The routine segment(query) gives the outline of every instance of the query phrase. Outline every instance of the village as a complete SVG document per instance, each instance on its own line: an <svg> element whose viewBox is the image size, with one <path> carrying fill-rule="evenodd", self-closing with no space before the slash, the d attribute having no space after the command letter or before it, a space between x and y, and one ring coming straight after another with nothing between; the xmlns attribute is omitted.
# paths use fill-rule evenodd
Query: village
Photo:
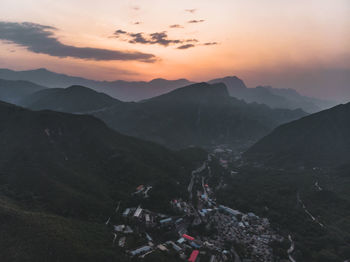
<svg viewBox="0 0 350 262"><path fill-rule="evenodd" d="M285 240L272 229L267 218L261 218L253 213L244 213L226 206L216 203L214 191L207 182L207 177L211 175L210 163L214 155L209 154L207 160L198 168L192 172L190 181L187 187L188 200L180 199L173 199L168 203L173 211L171 215L161 214L148 209L144 209L141 205L133 207L128 207L123 210L119 210L119 202L115 211L118 215L118 224L112 225L108 219L106 224L110 225L113 231L113 244L122 250L131 257L141 259L155 252L164 252L183 260L192 262L207 261L213 262L228 261L242 262L257 261L274 261L272 249L269 244L274 241L281 241ZM139 185L132 194L147 198L152 186L146 185ZM219 157L219 163L223 168L227 168L227 161ZM217 155L222 155L224 151L217 150Z"/></svg>

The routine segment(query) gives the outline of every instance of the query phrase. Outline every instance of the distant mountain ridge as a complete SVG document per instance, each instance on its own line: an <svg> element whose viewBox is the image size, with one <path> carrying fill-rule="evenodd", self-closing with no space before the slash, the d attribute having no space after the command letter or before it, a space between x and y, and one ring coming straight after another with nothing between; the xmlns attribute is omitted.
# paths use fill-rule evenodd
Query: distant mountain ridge
<svg viewBox="0 0 350 262"><path fill-rule="evenodd" d="M46 89L46 87L38 85L28 81L18 80L15 81L7 80L0 79L0 100L3 101L10 103L19 103L20 100L29 95L40 90Z"/></svg>
<svg viewBox="0 0 350 262"><path fill-rule="evenodd" d="M160 78L152 80L148 82L144 81L125 81L121 80L113 81L99 81L86 79L84 78L55 73L43 68L39 69L22 71L17 71L6 69L0 69L0 79L13 80L25 80L52 88L65 88L69 86L78 85L89 87L99 92L103 92L115 98L125 101L135 101L145 99L168 92L176 88L184 86L193 83L186 79L170 80L162 79Z"/></svg>
<svg viewBox="0 0 350 262"><path fill-rule="evenodd" d="M34 110L39 110L48 109L56 111L74 113L82 113L86 114L95 112L99 110L103 110L109 107L117 104L122 102L107 95L82 86L72 86L64 89L60 88L52 88L39 91L24 98L19 102L20 105L26 107L30 108Z"/></svg>
<svg viewBox="0 0 350 262"><path fill-rule="evenodd" d="M205 83L200 83L187 86L153 98L139 102L122 102L84 87L72 87L65 89L51 89L40 91L27 98L22 105L35 110L49 109L72 113L85 113L92 114L100 119L119 132L149 140L174 148L187 147L191 145L199 146L236 141L244 143L257 140L280 124L307 115L301 110L271 109L265 105L249 104L230 96L225 85L221 83L212 85ZM75 93L70 90L75 89Z"/></svg>
<svg viewBox="0 0 350 262"><path fill-rule="evenodd" d="M198 146L208 146L212 144L229 143L233 142L248 143L262 137L278 125L307 115L301 110L271 109L265 105L249 104L229 96L226 86L222 84L216 84L198 83L174 90L169 93L137 103L130 103L110 108L104 111L97 112L95 115L120 132L156 142L174 148L187 147L191 145Z"/></svg>
<svg viewBox="0 0 350 262"><path fill-rule="evenodd" d="M247 160L274 166L301 167L330 167L349 166L350 162L350 103L347 103L307 116L303 118L283 125L277 128L270 134L262 139L249 149L244 155Z"/></svg>
<svg viewBox="0 0 350 262"><path fill-rule="evenodd" d="M22 71L15 71L7 69L0 69L0 79L15 80L25 80L52 88L64 88L74 85L79 85L91 88L99 92L103 92L113 97L123 101L138 101L161 95L169 92L175 89L194 83L186 79L171 80L161 79L154 79L148 82L144 81L125 81L121 80L113 81L99 81L91 80L80 77L75 77L62 74L58 74L42 68L41 69ZM254 102L268 105L273 108L280 108L295 109L300 108L307 112L312 113L334 106L335 102L326 101L301 95L294 90L288 89L279 89L270 87L262 86L255 88L247 88L243 81L234 75L229 77L219 78L207 81L209 83L225 83L228 88L230 95L237 98L242 99L249 103Z"/></svg>
<svg viewBox="0 0 350 262"><path fill-rule="evenodd" d="M230 77L220 78L209 81L209 83L225 83L228 88L230 95L237 98L242 99L249 103L255 102L258 103L265 104L273 108L280 108L295 109L300 108L309 113L317 112L335 105L335 103L333 102L323 100L304 96L300 95L296 90L292 89L283 89L273 88L270 86L258 86L255 88L247 88L243 81L235 76Z"/></svg>

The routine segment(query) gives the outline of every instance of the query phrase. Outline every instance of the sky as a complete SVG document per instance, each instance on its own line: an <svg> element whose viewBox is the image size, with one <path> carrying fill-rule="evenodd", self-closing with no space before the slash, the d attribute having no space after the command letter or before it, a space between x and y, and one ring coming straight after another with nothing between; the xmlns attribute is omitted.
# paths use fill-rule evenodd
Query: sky
<svg viewBox="0 0 350 262"><path fill-rule="evenodd" d="M350 100L350 0L216 0L102 0L0 0L0 67L21 70L40 68L46 68L52 71L99 80L149 80L160 77L168 79L186 78L195 81L203 81L219 77L236 75L245 81L247 86L268 85L280 88L293 88L306 95L341 100Z"/></svg>

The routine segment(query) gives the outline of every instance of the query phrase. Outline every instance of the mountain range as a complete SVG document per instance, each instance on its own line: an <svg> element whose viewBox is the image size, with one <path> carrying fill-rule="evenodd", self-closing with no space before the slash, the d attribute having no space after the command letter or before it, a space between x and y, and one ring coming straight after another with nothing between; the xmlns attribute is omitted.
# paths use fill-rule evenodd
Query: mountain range
<svg viewBox="0 0 350 262"><path fill-rule="evenodd" d="M66 89L49 89L40 91L24 99L22 105L35 110L49 109L72 113L89 113L101 119L111 127L119 132L155 142L174 148L181 148L189 146L208 146L221 143L251 143L265 135L278 125L307 115L302 110L272 109L264 105L256 104L249 104L230 96L224 84L215 84L199 83L180 88L163 95L139 102L122 102L92 90L85 87L73 86Z"/></svg>
<svg viewBox="0 0 350 262"><path fill-rule="evenodd" d="M169 80L159 78L148 81L125 81L121 80L111 81L101 81L91 80L80 77L76 77L49 71L43 68L40 69L23 71L15 71L7 69L0 69L0 79L13 80L25 80L45 86L49 88L65 88L69 86L76 85L86 86L100 92L103 92L111 96L124 101L137 101L165 93L180 87L190 84L191 82L185 79Z"/></svg>
<svg viewBox="0 0 350 262"><path fill-rule="evenodd" d="M335 105L335 102L318 99L301 95L293 89L285 89L273 88L270 86L258 86L255 88L247 88L247 87L242 80L236 77L226 77L224 78L220 78L209 81L208 83L224 83L228 88L230 95L237 98L242 99L249 103L256 102L256 103L265 104L273 108L280 108L295 109L300 108L309 113L317 112Z"/></svg>
<svg viewBox="0 0 350 262"><path fill-rule="evenodd" d="M7 69L0 69L0 79L13 80L23 80L30 81L37 84L51 88L64 88L74 85L82 85L93 89L99 92L103 92L113 97L123 101L138 101L161 95L176 89L194 83L186 79L171 80L161 79L154 79L148 82L144 81L132 81L130 82L121 80L113 81L99 81L55 73L42 68L41 69L22 71L15 71ZM330 107L336 104L335 102L322 100L301 95L293 89L281 89L263 86L252 88L248 88L242 80L234 76L221 78L206 81L209 83L225 83L228 88L230 95L237 98L242 99L249 103L254 102L268 105L273 108L280 108L295 109L300 108L309 113L316 112Z"/></svg>
<svg viewBox="0 0 350 262"><path fill-rule="evenodd" d="M86 87L77 85L66 88L53 88L35 87L29 92L16 94L16 103L30 109L0 102L0 221L0 258L4 261L106 261L131 261L122 251L112 244L113 235L105 224L120 202L122 208L139 205L163 213L169 213L169 201L177 197L186 197L191 171L207 158L208 153L194 146L210 147L224 144L233 150L235 144L254 145L243 154L243 162L229 162L230 167L225 171L213 157L218 169L213 172L212 180L216 182L217 201L271 219L271 224L285 235L291 234L295 242L296 251L292 255L299 261L344 261L348 256L349 186L350 150L350 103L309 115L300 109L279 109L256 103L249 103L231 96L232 82L219 83L201 83L193 84L138 102L124 102ZM148 199L133 199L132 194L140 184L153 185ZM279 250L284 257L289 246L281 246ZM178 150L174 151L145 140L153 141ZM232 78L242 88L244 83L237 78ZM225 158L228 151L222 150Z"/></svg>

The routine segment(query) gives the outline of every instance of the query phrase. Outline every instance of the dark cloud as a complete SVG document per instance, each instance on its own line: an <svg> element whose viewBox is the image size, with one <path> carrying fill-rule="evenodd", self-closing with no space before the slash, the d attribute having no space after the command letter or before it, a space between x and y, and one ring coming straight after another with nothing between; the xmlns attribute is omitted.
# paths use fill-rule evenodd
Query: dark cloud
<svg viewBox="0 0 350 262"><path fill-rule="evenodd" d="M175 25L171 25L168 27L173 28L184 28L182 25L178 24L173 24Z"/></svg>
<svg viewBox="0 0 350 262"><path fill-rule="evenodd" d="M99 60L133 60L145 62L156 62L156 57L152 54L143 53L135 51L124 51L86 47L79 47L62 44L54 35L55 27L26 22L22 23L10 22L0 22L0 40L2 40L25 47L31 52L45 54L57 57L69 57L82 59ZM119 34L124 34L122 30L118 30Z"/></svg>
<svg viewBox="0 0 350 262"><path fill-rule="evenodd" d="M214 45L218 45L218 42L207 42L202 45L209 46Z"/></svg>
<svg viewBox="0 0 350 262"><path fill-rule="evenodd" d="M140 7L136 6L133 6L132 9L136 11L140 10Z"/></svg>
<svg viewBox="0 0 350 262"><path fill-rule="evenodd" d="M116 30L114 34L116 36L123 35L121 34L125 34L128 32L121 30Z"/></svg>
<svg viewBox="0 0 350 262"><path fill-rule="evenodd" d="M185 11L190 13L194 13L198 10L196 9L185 9Z"/></svg>
<svg viewBox="0 0 350 262"><path fill-rule="evenodd" d="M143 23L139 21L138 21L137 21L132 24L137 25L139 25Z"/></svg>
<svg viewBox="0 0 350 262"><path fill-rule="evenodd" d="M128 32L120 34L119 32L126 32L122 30L116 30L114 34L115 37L129 42L129 43L150 44L156 44L161 45L166 47L170 45L173 45L182 44L186 42L198 42L198 40L194 39L184 39L186 40L178 39L169 39L168 35L166 31L161 32L157 32L149 34L146 34L142 32L138 33L132 33ZM122 38L121 37L121 35L126 36Z"/></svg>
<svg viewBox="0 0 350 262"><path fill-rule="evenodd" d="M188 39L183 42L200 42L196 39Z"/></svg>
<svg viewBox="0 0 350 262"><path fill-rule="evenodd" d="M144 32L134 33L123 31L125 30L115 30L114 37L127 42L134 44L138 43L139 44L147 44L151 45L156 44L161 45L165 47L172 45L177 47L176 48L181 50L192 48L198 46L208 46L217 45L217 42L211 42L201 43L196 39L170 39L166 31L161 32L157 32L149 34L145 34Z"/></svg>
<svg viewBox="0 0 350 262"><path fill-rule="evenodd" d="M152 43L156 43L164 46L168 46L170 44L178 44L184 42L181 40L176 39L174 40L168 39L167 33L164 31L165 32L155 33L150 34Z"/></svg>
<svg viewBox="0 0 350 262"><path fill-rule="evenodd" d="M147 44L151 43L149 39L148 41L145 37L144 39L143 33L128 33L128 37L129 36L132 38L129 41L129 43L138 43Z"/></svg>
<svg viewBox="0 0 350 262"><path fill-rule="evenodd" d="M189 23L201 23L205 21L206 20L200 19L202 20L191 20L187 22Z"/></svg>
<svg viewBox="0 0 350 262"><path fill-rule="evenodd" d="M176 48L178 49L187 49L195 47L195 45L193 44L184 44L186 45L182 45L178 47Z"/></svg>

